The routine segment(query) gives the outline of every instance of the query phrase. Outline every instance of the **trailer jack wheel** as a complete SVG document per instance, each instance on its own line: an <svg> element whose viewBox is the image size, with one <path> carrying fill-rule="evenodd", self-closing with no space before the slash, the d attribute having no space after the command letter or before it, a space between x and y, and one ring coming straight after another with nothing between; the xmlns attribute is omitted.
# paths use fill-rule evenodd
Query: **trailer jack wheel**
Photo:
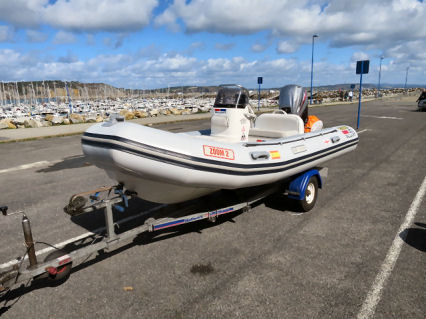
<svg viewBox="0 0 426 319"><path fill-rule="evenodd" d="M71 272L72 264L72 262L65 264L55 268L56 267L49 267L46 269L49 274L47 278L50 281L58 283L62 283L66 281L69 277ZM47 255L44 261L50 261L65 255L67 254L65 251L61 250L56 250L51 253Z"/></svg>
<svg viewBox="0 0 426 319"><path fill-rule="evenodd" d="M316 201L318 197L318 181L316 176L312 176L309 180L307 187L306 186L305 196L303 199L299 200L296 201L298 208L302 210L303 212L307 212L311 210L315 205Z"/></svg>

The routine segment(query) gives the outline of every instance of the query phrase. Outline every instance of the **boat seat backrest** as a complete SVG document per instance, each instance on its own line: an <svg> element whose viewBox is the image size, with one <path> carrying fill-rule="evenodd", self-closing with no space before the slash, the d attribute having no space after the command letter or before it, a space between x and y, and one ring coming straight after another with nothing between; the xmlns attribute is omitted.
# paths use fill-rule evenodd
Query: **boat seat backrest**
<svg viewBox="0 0 426 319"><path fill-rule="evenodd" d="M304 124L302 119L298 115L292 114L261 114L256 120L255 124L255 128L259 130L278 131L288 131L295 132L295 134L304 134Z"/></svg>

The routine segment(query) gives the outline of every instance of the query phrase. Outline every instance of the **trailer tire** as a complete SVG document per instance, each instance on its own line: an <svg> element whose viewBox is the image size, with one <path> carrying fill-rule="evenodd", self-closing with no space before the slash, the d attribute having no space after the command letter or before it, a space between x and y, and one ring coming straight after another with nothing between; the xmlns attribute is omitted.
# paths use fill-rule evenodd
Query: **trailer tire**
<svg viewBox="0 0 426 319"><path fill-rule="evenodd" d="M305 191L305 195L303 199L299 200L296 200L296 203L299 209L303 212L307 212L311 210L314 207L318 197L318 178L315 176L311 176Z"/></svg>
<svg viewBox="0 0 426 319"><path fill-rule="evenodd" d="M57 273L54 275L49 274L48 277L49 281L52 281L58 283L62 283L66 281L69 277L71 272L72 264L72 262L65 264L58 267L57 268ZM46 261L50 261L65 255L68 253L62 250L56 250L48 254L44 260L46 263Z"/></svg>

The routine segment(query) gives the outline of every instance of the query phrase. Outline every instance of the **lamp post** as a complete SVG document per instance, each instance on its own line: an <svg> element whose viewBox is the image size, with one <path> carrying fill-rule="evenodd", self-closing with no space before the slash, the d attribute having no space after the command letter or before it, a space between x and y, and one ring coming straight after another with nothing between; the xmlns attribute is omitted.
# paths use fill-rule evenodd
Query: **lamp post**
<svg viewBox="0 0 426 319"><path fill-rule="evenodd" d="M315 33L312 37L312 51L311 68L311 85L310 94L311 92L310 99L310 104L312 104L313 92L313 66L314 48L314 39L319 36L316 34Z"/></svg>
<svg viewBox="0 0 426 319"><path fill-rule="evenodd" d="M406 74L405 81L404 90L406 90L407 82L408 74L409 66L407 66L406 70Z"/></svg>
<svg viewBox="0 0 426 319"><path fill-rule="evenodd" d="M381 71L382 61L384 58L382 55L380 58L379 76L378 86L377 95L378 99L380 96L380 89L381 75Z"/></svg>

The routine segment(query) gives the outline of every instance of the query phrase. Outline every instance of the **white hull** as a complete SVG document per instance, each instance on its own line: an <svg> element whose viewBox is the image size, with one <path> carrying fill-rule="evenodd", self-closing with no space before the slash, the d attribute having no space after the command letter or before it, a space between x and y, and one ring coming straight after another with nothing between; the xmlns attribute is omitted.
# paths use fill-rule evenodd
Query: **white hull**
<svg viewBox="0 0 426 319"><path fill-rule="evenodd" d="M346 126L336 127L314 132L255 142L259 139L250 135L247 141L229 142L222 138L216 138L210 135L175 133L171 133L132 123L122 122L110 122L95 124L87 130L82 139L83 152L93 164L105 170L110 177L124 184L127 189L137 192L138 196L150 201L162 203L174 203L196 198L223 189L234 189L269 184L294 175L355 149L358 142L358 137L354 129Z"/></svg>

